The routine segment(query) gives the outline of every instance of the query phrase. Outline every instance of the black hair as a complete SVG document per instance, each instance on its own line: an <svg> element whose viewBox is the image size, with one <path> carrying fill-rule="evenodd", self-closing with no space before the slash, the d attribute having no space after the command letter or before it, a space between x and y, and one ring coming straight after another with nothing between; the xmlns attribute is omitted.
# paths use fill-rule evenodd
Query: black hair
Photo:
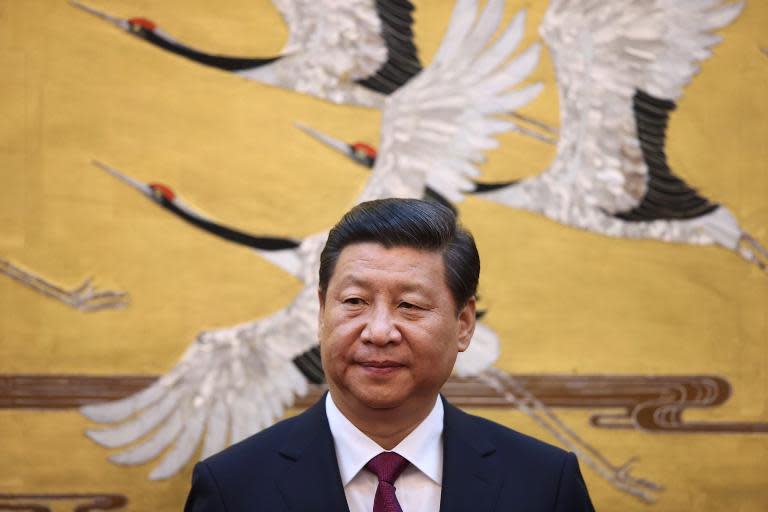
<svg viewBox="0 0 768 512"><path fill-rule="evenodd" d="M451 209L435 202L413 199L388 198L360 203L345 214L339 222L331 229L325 246L321 254L319 276L319 287L324 297L341 251L348 245L365 242L376 242L387 248L404 247L440 252L444 261L446 283L450 290L458 310L464 307L471 298L476 295L480 269L479 255L472 235L458 224L456 215Z"/></svg>

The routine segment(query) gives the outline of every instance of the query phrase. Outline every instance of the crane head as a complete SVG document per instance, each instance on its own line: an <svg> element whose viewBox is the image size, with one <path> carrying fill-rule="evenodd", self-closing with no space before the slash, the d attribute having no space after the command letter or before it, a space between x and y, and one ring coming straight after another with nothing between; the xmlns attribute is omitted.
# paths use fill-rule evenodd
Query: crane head
<svg viewBox="0 0 768 512"><path fill-rule="evenodd" d="M152 198L158 201L165 199L169 202L173 202L175 200L176 196L175 192L168 186L163 184L157 183L150 183L148 185L151 190L154 197Z"/></svg>
<svg viewBox="0 0 768 512"><path fill-rule="evenodd" d="M314 129L301 123L295 122L296 126L310 136L325 145L345 155L357 163L371 169L375 163L377 152L375 148L367 143L359 142L348 144Z"/></svg>
<svg viewBox="0 0 768 512"><path fill-rule="evenodd" d="M171 188L166 185L158 183L153 183L145 184L129 176L110 166L98 161L93 161L94 165L104 171L140 192L150 199L159 204L162 204L164 199L168 202L175 202L176 195Z"/></svg>
<svg viewBox="0 0 768 512"><path fill-rule="evenodd" d="M86 12L113 24L126 31L139 35L143 32L155 32L158 26L152 21L142 17L135 17L127 19L116 17L75 0L70 0L71 5Z"/></svg>
<svg viewBox="0 0 768 512"><path fill-rule="evenodd" d="M134 32L139 32L143 29L147 31L153 32L157 27L155 23L145 18L139 17L135 17L127 20L131 31Z"/></svg>
<svg viewBox="0 0 768 512"><path fill-rule="evenodd" d="M351 144L352 152L352 158L360 164L370 168L374 165L377 154L377 152L375 148L368 144L363 142L356 142Z"/></svg>

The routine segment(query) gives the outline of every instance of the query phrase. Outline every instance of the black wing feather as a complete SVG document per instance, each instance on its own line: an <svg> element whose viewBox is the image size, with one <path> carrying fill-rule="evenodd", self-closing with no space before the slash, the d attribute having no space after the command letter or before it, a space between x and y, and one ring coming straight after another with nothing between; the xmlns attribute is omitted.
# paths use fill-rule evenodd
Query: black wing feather
<svg viewBox="0 0 768 512"><path fill-rule="evenodd" d="M638 89L633 99L633 105L638 135L644 160L649 170L646 193L639 205L628 211L617 213L616 217L626 221L681 220L696 218L710 213L719 206L701 195L680 178L674 175L667 162L665 151L666 133L669 115L677 106L673 101L657 98Z"/></svg>
<svg viewBox="0 0 768 512"><path fill-rule="evenodd" d="M357 83L371 90L385 94L390 94L402 86L423 69L418 56L418 51L413 41L413 32L412 28L413 20L412 14L414 7L410 1L404 0L376 0L376 9L382 24L382 35L387 48L387 62L374 74L365 79L356 81Z"/></svg>

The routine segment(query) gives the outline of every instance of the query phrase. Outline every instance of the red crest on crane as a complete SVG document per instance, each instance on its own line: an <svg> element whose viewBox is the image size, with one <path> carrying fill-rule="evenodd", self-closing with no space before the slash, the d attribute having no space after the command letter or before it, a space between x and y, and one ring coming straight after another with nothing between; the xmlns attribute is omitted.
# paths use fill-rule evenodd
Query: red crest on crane
<svg viewBox="0 0 768 512"><path fill-rule="evenodd" d="M154 31L156 28L156 24L148 19L139 17L131 18L128 21L132 28L137 28L139 27L144 28L150 31Z"/></svg>
<svg viewBox="0 0 768 512"><path fill-rule="evenodd" d="M377 152L375 148L368 144L363 142L356 142L352 144L352 148L358 153L362 152L363 153L372 159L375 159L377 155Z"/></svg>
<svg viewBox="0 0 768 512"><path fill-rule="evenodd" d="M175 198L175 194L171 188L163 184L155 183L150 183L149 186L154 192L158 198L162 197L172 202Z"/></svg>

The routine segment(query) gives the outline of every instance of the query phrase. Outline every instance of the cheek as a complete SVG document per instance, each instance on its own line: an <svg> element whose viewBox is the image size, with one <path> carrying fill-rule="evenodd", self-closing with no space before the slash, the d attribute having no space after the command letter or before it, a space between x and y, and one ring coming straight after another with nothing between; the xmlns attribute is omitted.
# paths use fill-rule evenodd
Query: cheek
<svg viewBox="0 0 768 512"><path fill-rule="evenodd" d="M441 371L443 366L452 364L456 357L458 352L457 333L452 330L447 330L441 325L432 325L431 328L419 329L417 333L412 330L412 349L420 362L425 361L430 362L427 365L430 373L437 373Z"/></svg>
<svg viewBox="0 0 768 512"><path fill-rule="evenodd" d="M360 323L343 319L326 318L325 321L321 322L320 337L321 352L329 357L344 357L350 351L351 347L358 338L361 330Z"/></svg>

